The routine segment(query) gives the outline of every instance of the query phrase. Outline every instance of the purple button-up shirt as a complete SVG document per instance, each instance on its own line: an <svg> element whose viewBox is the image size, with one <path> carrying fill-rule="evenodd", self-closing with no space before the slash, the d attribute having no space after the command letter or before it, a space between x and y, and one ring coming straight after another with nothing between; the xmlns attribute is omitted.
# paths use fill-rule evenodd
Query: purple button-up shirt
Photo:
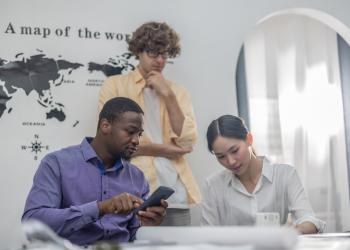
<svg viewBox="0 0 350 250"><path fill-rule="evenodd" d="M120 242L132 241L141 223L133 213L127 215L107 214L100 218L97 202L105 200L122 193L126 192L145 199L149 191L149 185L142 172L135 166L125 161L120 160L116 162L115 166L105 171L101 167L101 162L90 144L92 138L85 138L80 145L72 146L49 154L43 158L34 177L33 185L26 201L22 221L29 219L37 219L47 224L59 235L78 245L88 245L100 240L112 240Z"/></svg>

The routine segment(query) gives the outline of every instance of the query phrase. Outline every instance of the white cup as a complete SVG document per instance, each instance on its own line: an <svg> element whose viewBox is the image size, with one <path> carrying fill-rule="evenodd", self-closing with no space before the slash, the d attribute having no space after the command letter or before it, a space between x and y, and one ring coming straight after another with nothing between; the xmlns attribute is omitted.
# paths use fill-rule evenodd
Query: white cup
<svg viewBox="0 0 350 250"><path fill-rule="evenodd" d="M279 213L275 212L258 212L260 213L256 213L256 226L280 226L280 217Z"/></svg>

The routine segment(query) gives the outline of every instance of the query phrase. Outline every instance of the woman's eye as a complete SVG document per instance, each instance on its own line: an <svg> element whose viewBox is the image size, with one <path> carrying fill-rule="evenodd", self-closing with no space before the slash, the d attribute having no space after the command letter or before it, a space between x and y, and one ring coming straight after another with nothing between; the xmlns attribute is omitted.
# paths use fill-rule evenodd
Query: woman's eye
<svg viewBox="0 0 350 250"><path fill-rule="evenodd" d="M231 152L231 153L235 153L238 152L239 148L235 148L237 149L233 149Z"/></svg>

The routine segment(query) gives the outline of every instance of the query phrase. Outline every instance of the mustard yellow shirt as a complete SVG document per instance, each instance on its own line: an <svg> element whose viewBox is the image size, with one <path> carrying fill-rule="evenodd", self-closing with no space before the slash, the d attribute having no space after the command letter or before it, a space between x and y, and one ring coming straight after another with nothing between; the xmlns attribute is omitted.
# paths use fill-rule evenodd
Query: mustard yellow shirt
<svg viewBox="0 0 350 250"><path fill-rule="evenodd" d="M181 147L193 146L197 139L197 126L194 118L194 114L190 98L186 90L182 87L181 87L169 81L167 81L176 97L185 118L182 130L180 136L177 136L172 130L165 104L162 98L160 98L160 115L163 139L164 143L170 143L172 142ZM142 91L145 86L145 81L137 68L135 70L125 75L117 75L107 78L100 91L99 100L99 110L101 110L105 102L112 98L117 96L126 97L132 99L139 104L142 109L144 109L144 103ZM189 204L200 202L200 192L188 163L184 156L182 156L175 160L171 160L172 164L175 168L179 176L187 191L188 199ZM152 192L157 186L157 176L156 169L154 165L154 157L150 156L140 156L132 158L132 163L139 167L143 171L149 182ZM140 145L152 142L145 133L140 139Z"/></svg>

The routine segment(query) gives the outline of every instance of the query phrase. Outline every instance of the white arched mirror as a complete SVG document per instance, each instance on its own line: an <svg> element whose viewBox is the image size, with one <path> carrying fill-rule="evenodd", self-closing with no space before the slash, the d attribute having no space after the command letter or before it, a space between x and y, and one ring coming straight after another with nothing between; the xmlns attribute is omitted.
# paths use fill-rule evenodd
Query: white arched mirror
<svg viewBox="0 0 350 250"><path fill-rule="evenodd" d="M316 215L327 223L327 232L342 232L350 229L349 206L349 191L346 130L347 123L347 101L344 97L350 87L349 69L350 48L342 36L347 35L348 30L335 30L331 23L339 24L335 19L327 15L310 10L294 10L274 13L260 22L244 43L239 58L236 78L239 113L247 122L254 136L256 149L259 154L267 155L273 162L279 162L288 163L295 166L301 177Z"/></svg>

